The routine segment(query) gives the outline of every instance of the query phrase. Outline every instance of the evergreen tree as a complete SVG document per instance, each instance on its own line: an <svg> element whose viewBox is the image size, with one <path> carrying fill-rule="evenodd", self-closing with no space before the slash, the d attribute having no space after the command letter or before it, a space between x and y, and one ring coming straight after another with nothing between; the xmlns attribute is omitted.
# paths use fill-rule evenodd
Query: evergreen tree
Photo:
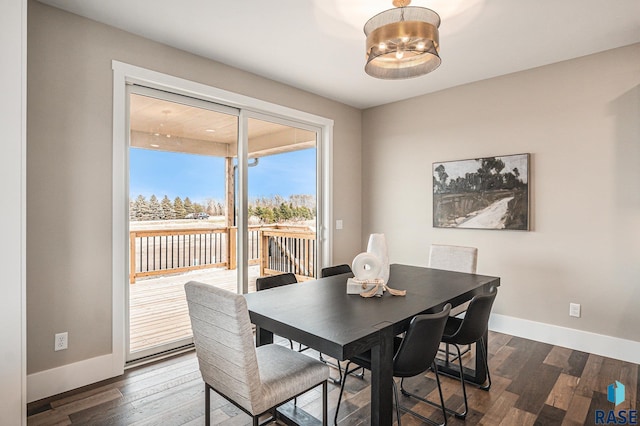
<svg viewBox="0 0 640 426"><path fill-rule="evenodd" d="M187 215L188 214L192 214L195 212L193 204L189 198L190 197L186 197L184 200L184 209Z"/></svg>
<svg viewBox="0 0 640 426"><path fill-rule="evenodd" d="M164 214L161 206L155 194L152 194L149 201L149 220L159 220L164 219Z"/></svg>
<svg viewBox="0 0 640 426"><path fill-rule="evenodd" d="M174 200L174 204L173 206L175 214L176 219L181 219L185 217L187 213L184 206L183 202L180 197L176 197Z"/></svg>
<svg viewBox="0 0 640 426"><path fill-rule="evenodd" d="M173 204L172 204L167 195L166 194L161 202L161 206L163 213L164 219L167 220L175 219L176 215Z"/></svg>
<svg viewBox="0 0 640 426"><path fill-rule="evenodd" d="M135 215L136 219L141 221L150 220L150 211L148 203L143 195L139 195L134 203L135 205Z"/></svg>
<svg viewBox="0 0 640 426"><path fill-rule="evenodd" d="M281 203L278 210L279 210L279 221L285 221L290 220L293 216L291 206L285 203Z"/></svg>
<svg viewBox="0 0 640 426"><path fill-rule="evenodd" d="M135 201L130 198L129 203L129 219L130 221L134 221L137 220L136 214L137 212L136 205Z"/></svg>
<svg viewBox="0 0 640 426"><path fill-rule="evenodd" d="M269 224L269 223L273 223L277 220L275 216L272 208L268 207L263 207L262 209L262 213L261 217L263 222Z"/></svg>

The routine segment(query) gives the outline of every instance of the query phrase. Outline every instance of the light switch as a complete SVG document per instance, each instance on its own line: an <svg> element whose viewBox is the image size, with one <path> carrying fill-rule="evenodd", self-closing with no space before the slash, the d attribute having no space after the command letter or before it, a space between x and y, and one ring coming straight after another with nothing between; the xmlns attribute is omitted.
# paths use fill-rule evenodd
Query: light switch
<svg viewBox="0 0 640 426"><path fill-rule="evenodd" d="M336 220L336 230L340 230L343 229L343 220Z"/></svg>
<svg viewBox="0 0 640 426"><path fill-rule="evenodd" d="M580 317L581 315L581 305L576 303L570 303L570 306L569 315L573 317Z"/></svg>

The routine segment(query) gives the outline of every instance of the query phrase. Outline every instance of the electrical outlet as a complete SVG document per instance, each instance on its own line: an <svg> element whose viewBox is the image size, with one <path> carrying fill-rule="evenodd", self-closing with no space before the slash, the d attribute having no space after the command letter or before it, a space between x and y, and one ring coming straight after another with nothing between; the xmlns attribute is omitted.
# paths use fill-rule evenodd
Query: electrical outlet
<svg viewBox="0 0 640 426"><path fill-rule="evenodd" d="M581 315L581 305L576 303L570 303L569 315L573 317L580 317Z"/></svg>
<svg viewBox="0 0 640 426"><path fill-rule="evenodd" d="M56 351L65 350L68 348L68 332L63 332L65 333L59 333L55 334L54 350Z"/></svg>

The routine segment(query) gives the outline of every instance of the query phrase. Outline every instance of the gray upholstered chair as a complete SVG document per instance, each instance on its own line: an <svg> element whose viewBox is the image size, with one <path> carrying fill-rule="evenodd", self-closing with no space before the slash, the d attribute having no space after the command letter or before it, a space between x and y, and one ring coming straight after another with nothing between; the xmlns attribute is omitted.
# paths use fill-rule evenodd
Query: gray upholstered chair
<svg viewBox="0 0 640 426"><path fill-rule="evenodd" d="M329 376L329 369L324 363L300 353L279 345L273 344L255 347L249 315L245 298L232 292L202 283L192 281L185 284L185 289L199 366L205 385L205 423L210 425L210 389L214 390L253 418L253 426L258 425L258 417L267 413L274 414L277 407L321 384L323 388L323 425L327 425L327 380Z"/></svg>
<svg viewBox="0 0 640 426"><path fill-rule="evenodd" d="M474 247L448 245L432 244L430 249L429 260L429 267L431 268L475 274L477 267L477 257L478 249ZM450 316L456 317L466 311L470 302L466 302L451 309ZM449 345L446 345L445 351L447 360L449 360ZM469 345L462 353L463 355L471 349ZM455 356L452 360L456 360Z"/></svg>
<svg viewBox="0 0 640 426"><path fill-rule="evenodd" d="M474 247L432 244L430 250L428 266L431 268L475 274L477 266L477 257L478 249ZM454 307L451 311L451 316L456 316L465 311L468 305L468 303Z"/></svg>

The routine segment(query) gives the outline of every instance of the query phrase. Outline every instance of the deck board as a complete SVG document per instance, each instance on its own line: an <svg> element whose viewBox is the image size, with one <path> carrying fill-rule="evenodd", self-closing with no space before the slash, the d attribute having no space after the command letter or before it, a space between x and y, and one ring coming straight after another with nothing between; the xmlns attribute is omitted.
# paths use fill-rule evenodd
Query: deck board
<svg viewBox="0 0 640 426"><path fill-rule="evenodd" d="M219 268L211 268L173 275L143 279L138 279L135 284L129 285L130 307L129 313L130 329L130 352L136 352L173 341L191 337L191 327L183 285L192 280L209 284L235 292L237 288L236 275L237 271ZM259 265L249 266L249 292L255 291L255 281L259 274Z"/></svg>

